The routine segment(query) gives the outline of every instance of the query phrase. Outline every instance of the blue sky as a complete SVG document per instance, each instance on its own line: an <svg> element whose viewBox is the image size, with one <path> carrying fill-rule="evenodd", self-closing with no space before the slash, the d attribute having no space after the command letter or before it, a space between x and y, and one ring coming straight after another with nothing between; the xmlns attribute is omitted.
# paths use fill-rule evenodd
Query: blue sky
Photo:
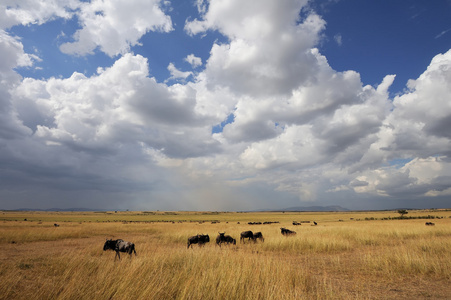
<svg viewBox="0 0 451 300"><path fill-rule="evenodd" d="M366 1L339 1L328 4L323 9L319 8L328 24L325 33L328 39L322 51L333 68L339 71L351 69L359 72L364 83L373 84L378 84L380 78L388 74L396 74L397 78L390 89L395 93L400 92L405 88L407 80L417 78L425 69L429 65L430 59L438 53L445 53L451 46L451 23L449 19L451 14L449 1ZM334 37L340 37L341 44L334 44Z"/></svg>
<svg viewBox="0 0 451 300"><path fill-rule="evenodd" d="M418 77L428 65L431 58L437 54L446 52L451 46L451 24L449 20L451 12L449 1L435 1L431 3L423 1L392 1L388 2L347 0L343 1L316 2L311 0L309 9L313 9L323 17L327 23L322 41L316 45L327 58L331 67L338 71L354 70L359 72L365 84L377 85L386 74L396 74L397 78L389 90L393 93L402 92L408 80ZM24 26L14 26L8 30L11 34L21 37L26 51L31 53L38 50L43 60L39 65L44 69L22 68L17 71L24 76L37 78L60 77L68 77L75 71L88 74L94 74L98 66L109 67L115 59L98 50L92 55L72 57L61 52L57 47L64 41L69 41L76 30L80 28L76 17L69 20L57 19L41 25L31 23ZM227 38L216 31L211 31L201 36L188 36L184 30L185 21L200 17L193 0L171 2L172 9L167 12L173 23L174 30L168 33L150 32L142 36L140 40L141 45L132 47L131 51L136 54L141 54L149 59L151 75L164 82L170 75L166 66L171 62L189 69L189 64L182 59L193 52L204 61L208 59L211 46L215 41L227 43ZM63 31L65 36L60 36Z"/></svg>
<svg viewBox="0 0 451 300"><path fill-rule="evenodd" d="M275 1L85 1L67 0L55 4L42 1L0 6L0 80L0 149L0 208L90 207L94 209L179 210L238 210L320 205L339 205L352 209L383 209L401 207L451 207L451 138L448 129L451 124L451 1L367 1L347 0L325 1L290 0L282 3Z"/></svg>

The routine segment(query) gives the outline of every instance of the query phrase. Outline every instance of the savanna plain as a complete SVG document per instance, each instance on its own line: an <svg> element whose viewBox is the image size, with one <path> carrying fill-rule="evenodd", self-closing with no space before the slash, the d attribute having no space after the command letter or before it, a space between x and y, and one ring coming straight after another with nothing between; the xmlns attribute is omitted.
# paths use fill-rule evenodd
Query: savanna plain
<svg viewBox="0 0 451 300"><path fill-rule="evenodd" d="M0 299L451 299L451 210L411 210L403 218L395 211L355 212L270 212L249 213L229 212L42 212L0 211ZM131 257L121 252L121 259L115 261L114 251L103 251L104 242L110 238L134 242L138 254ZM240 243L240 233L247 230L263 232L264 241ZM209 234L211 243L187 249L187 238L199 234ZM236 245L217 246L215 242L218 232L224 232L237 240ZM296 235L284 237L281 233L281 226L296 231ZM425 222L434 222L432 227ZM302 224L294 226L293 221Z"/></svg>

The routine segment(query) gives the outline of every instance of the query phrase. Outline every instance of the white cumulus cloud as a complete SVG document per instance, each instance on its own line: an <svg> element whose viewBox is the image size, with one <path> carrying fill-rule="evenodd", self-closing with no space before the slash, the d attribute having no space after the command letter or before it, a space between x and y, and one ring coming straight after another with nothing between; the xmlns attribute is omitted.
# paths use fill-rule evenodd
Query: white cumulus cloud
<svg viewBox="0 0 451 300"><path fill-rule="evenodd" d="M141 37L149 31L155 31L168 32L173 30L171 18L165 14L161 7L164 5L158 0L147 1L141 0L128 1L124 0L114 0L110 1L100 0L95 0L90 2L85 2L81 4L77 15L82 28L76 31L73 37L75 41L62 44L60 47L61 51L70 54L81 55L92 54L97 47L103 52L112 57L129 51L130 47L138 44Z"/></svg>
<svg viewBox="0 0 451 300"><path fill-rule="evenodd" d="M112 201L118 208L125 198L134 208L179 209L241 209L282 206L304 201L355 203L361 200L439 198L451 195L451 137L449 129L451 125L451 50L435 56L421 76L411 80L403 93L391 98L389 91L396 75L386 75L377 86L365 85L356 70L335 71L317 47L326 23L318 14L304 9L308 1L196 1L200 18L185 22L185 31L191 35L218 31L226 37L226 42L213 42L207 59L184 53L184 60L191 65L193 71L181 71L172 62L168 66L170 79L159 81L149 73L149 59L129 52L130 47L139 43L141 36L152 30L166 33L173 30L171 18L164 12L165 3L158 1L95 1L89 2L41 5L41 9L33 15L28 9L35 6L25 0L21 5L3 7L3 28L17 24L43 23L56 17L67 18L76 13L81 26L71 41L60 47L67 54L84 55L99 49L115 59L111 65L102 67L93 76L76 72L65 78L22 78L16 71L18 67L30 67L37 58L25 52L20 39L0 30L0 196L10 199L9 207L25 206L27 196L54 208L58 200L77 201L81 207L95 202L108 207Z"/></svg>
<svg viewBox="0 0 451 300"><path fill-rule="evenodd" d="M197 57L193 54L189 54L184 60L190 64L195 68L201 66L202 64L202 59L199 57Z"/></svg>

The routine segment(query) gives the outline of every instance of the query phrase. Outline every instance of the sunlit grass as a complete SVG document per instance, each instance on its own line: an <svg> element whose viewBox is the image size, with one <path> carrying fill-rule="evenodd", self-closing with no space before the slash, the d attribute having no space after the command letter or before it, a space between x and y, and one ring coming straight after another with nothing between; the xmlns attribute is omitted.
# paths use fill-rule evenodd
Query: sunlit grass
<svg viewBox="0 0 451 300"><path fill-rule="evenodd" d="M433 298L447 298L451 276L451 220L445 212L441 212L446 218L434 220L436 227L425 226L423 220L398 220L356 221L359 214L295 213L239 213L211 214L222 221L218 223L192 221L178 222L123 222L86 222L85 215L68 213L68 218L80 218L79 221L59 221L65 214L41 214L47 221L30 221L31 216L21 212L21 221L0 221L0 296L6 299L223 299L389 299L402 298L419 299L426 295ZM125 253L120 261L114 261L114 252L101 250L106 238L121 238L135 243L137 254L130 259ZM211 242L203 247L196 246L187 250L187 237L196 234L209 234ZM262 231L265 241L239 243L239 233L246 230ZM225 232L237 239L237 245L217 247L214 241L218 232ZM248 225L246 221L273 220L281 223L269 225ZM280 227L287 227L298 232L293 236L281 236ZM178 217L187 219L210 215L206 214L178 213ZM304 222L302 226L291 226L292 220L301 221L316 220L319 226ZM135 217L132 212L122 214L131 218ZM55 222L60 222L60 227L53 227ZM375 212L381 219L384 213ZM17 217L10 213L9 218Z"/></svg>

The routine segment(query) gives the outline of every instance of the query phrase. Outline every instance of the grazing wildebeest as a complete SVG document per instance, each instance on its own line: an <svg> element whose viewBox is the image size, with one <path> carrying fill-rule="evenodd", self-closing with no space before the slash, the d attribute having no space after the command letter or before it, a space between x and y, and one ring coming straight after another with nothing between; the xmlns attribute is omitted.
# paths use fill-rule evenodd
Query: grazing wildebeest
<svg viewBox="0 0 451 300"><path fill-rule="evenodd" d="M253 237L254 241L258 241L256 240L259 239L263 242L264 242L264 238L261 232L257 232L253 234Z"/></svg>
<svg viewBox="0 0 451 300"><path fill-rule="evenodd" d="M281 230L282 235L293 235L297 233L295 232L285 228L280 228Z"/></svg>
<svg viewBox="0 0 451 300"><path fill-rule="evenodd" d="M216 244L220 246L221 246L222 243L233 244L235 245L236 244L236 240L229 235L225 235L225 231L224 233L219 233L219 234L216 239Z"/></svg>
<svg viewBox="0 0 451 300"><path fill-rule="evenodd" d="M292 223L294 226L299 225L303 225L299 222L294 221Z"/></svg>
<svg viewBox="0 0 451 300"><path fill-rule="evenodd" d="M110 239L110 240L107 239L104 245L103 249L104 251L108 250L112 250L116 252L115 259L116 261L116 257L118 257L120 261L120 256L119 252L124 252L129 254L131 259L132 253L134 253L136 257L136 252L134 243L128 242L125 241L121 239L115 240Z"/></svg>
<svg viewBox="0 0 451 300"><path fill-rule="evenodd" d="M221 244L225 242L225 232L222 233L218 232L219 235L217 236L216 240L216 244L220 246L221 246Z"/></svg>
<svg viewBox="0 0 451 300"><path fill-rule="evenodd" d="M55 227L59 227L60 225L55 223L54 226Z"/></svg>
<svg viewBox="0 0 451 300"><path fill-rule="evenodd" d="M203 235L197 234L199 235L192 236L188 238L187 248L192 247L192 244L199 244L197 245L202 246L206 243L210 242L210 239L208 234L206 235L201 234Z"/></svg>
<svg viewBox="0 0 451 300"><path fill-rule="evenodd" d="M317 223L317 222L315 221L313 222L316 227Z"/></svg>
<svg viewBox="0 0 451 300"><path fill-rule="evenodd" d="M432 222L426 222L425 225L428 226L433 226L436 224Z"/></svg>
<svg viewBox="0 0 451 300"><path fill-rule="evenodd" d="M244 242L244 239L247 238L248 238L248 241L252 239L253 241L254 237L253 232L251 231L245 231L241 233L240 238L240 242Z"/></svg>
<svg viewBox="0 0 451 300"><path fill-rule="evenodd" d="M237 245L236 244L236 239L232 238L230 235L226 235L224 238L226 243L229 244Z"/></svg>

